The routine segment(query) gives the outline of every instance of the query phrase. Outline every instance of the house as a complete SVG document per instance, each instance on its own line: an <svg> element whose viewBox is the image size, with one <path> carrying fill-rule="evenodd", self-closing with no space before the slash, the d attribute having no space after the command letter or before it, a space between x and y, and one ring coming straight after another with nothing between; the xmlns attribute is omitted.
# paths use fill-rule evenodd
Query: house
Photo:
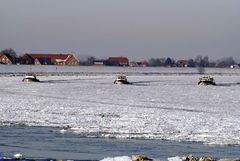
<svg viewBox="0 0 240 161"><path fill-rule="evenodd" d="M16 64L16 57L12 56L9 54L1 54L0 57L0 63L3 64Z"/></svg>
<svg viewBox="0 0 240 161"><path fill-rule="evenodd" d="M233 69L234 68L239 69L240 68L240 64L236 64L232 65L229 67Z"/></svg>
<svg viewBox="0 0 240 161"><path fill-rule="evenodd" d="M29 65L30 64L34 64L35 61L34 58L33 58L28 54L27 53L25 54L24 55L20 57L20 64L24 64Z"/></svg>
<svg viewBox="0 0 240 161"><path fill-rule="evenodd" d="M146 60L142 60L144 61L137 62L138 66L143 67L147 67L148 66L148 62Z"/></svg>
<svg viewBox="0 0 240 161"><path fill-rule="evenodd" d="M145 60L143 61L134 62L134 61L129 63L129 66L134 67L144 67L148 66L148 62Z"/></svg>
<svg viewBox="0 0 240 161"><path fill-rule="evenodd" d="M176 62L176 66L179 67L188 67L188 60L179 60Z"/></svg>
<svg viewBox="0 0 240 161"><path fill-rule="evenodd" d="M73 55L71 54L41 54L25 53L21 58L21 64L27 64L44 65L78 65L80 64L79 60Z"/></svg>
<svg viewBox="0 0 240 161"><path fill-rule="evenodd" d="M94 63L94 65L99 66L103 66L107 63L106 62L105 60L95 60Z"/></svg>
<svg viewBox="0 0 240 161"><path fill-rule="evenodd" d="M129 62L128 58L124 57L109 57L106 62L107 65L116 66L129 66Z"/></svg>

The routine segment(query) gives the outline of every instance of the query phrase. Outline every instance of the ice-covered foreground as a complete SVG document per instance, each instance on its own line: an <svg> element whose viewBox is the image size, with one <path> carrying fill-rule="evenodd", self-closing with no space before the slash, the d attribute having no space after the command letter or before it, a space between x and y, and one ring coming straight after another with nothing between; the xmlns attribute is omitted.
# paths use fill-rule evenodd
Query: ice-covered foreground
<svg viewBox="0 0 240 161"><path fill-rule="evenodd" d="M92 74L88 75L84 75L66 76L40 76L41 83L22 83L22 76L12 77L0 77L0 124L5 125L11 123L17 123L33 126L46 126L61 127L65 131L71 131L85 136L94 137L138 138L155 139L164 139L182 141L196 141L203 142L207 144L229 144L240 145L240 96L240 75L218 75L214 76L218 86L197 86L198 75L147 75L131 74L128 79L133 85L113 85L115 75L107 74Z"/></svg>

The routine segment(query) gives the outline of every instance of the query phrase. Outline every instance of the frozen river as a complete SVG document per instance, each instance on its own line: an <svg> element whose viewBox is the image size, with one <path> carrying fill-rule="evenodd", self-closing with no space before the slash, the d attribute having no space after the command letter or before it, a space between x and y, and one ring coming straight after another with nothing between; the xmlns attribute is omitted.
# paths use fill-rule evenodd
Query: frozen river
<svg viewBox="0 0 240 161"><path fill-rule="evenodd" d="M30 66L6 66L0 65L0 71L1 75L0 82L0 126L13 125L39 126L51 128L57 127L61 133L73 133L80 137L139 139L149 139L188 142L198 142L210 145L240 145L240 106L240 70L222 69L206 69L206 73L213 75L218 86L198 86L197 83L199 76L196 69L164 68L122 68L84 67L38 66L31 67L32 71L36 72L39 76L41 83L25 83L21 82L23 73L29 70ZM132 85L114 85L115 74L119 72L125 72Z"/></svg>

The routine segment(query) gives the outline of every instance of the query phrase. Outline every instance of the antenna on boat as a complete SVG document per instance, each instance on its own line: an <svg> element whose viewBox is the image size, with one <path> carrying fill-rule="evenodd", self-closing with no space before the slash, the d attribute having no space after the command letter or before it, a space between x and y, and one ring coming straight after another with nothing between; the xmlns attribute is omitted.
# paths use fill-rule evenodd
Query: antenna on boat
<svg viewBox="0 0 240 161"><path fill-rule="evenodd" d="M203 67L198 67L197 69L199 74L204 74L205 72L205 68Z"/></svg>
<svg viewBox="0 0 240 161"><path fill-rule="evenodd" d="M30 71L28 72L32 73L32 65L30 65Z"/></svg>

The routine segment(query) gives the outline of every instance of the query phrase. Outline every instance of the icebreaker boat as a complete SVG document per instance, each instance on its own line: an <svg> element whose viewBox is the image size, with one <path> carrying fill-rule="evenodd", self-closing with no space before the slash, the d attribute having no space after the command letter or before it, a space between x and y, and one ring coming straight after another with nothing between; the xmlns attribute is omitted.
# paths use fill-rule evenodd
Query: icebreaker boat
<svg viewBox="0 0 240 161"><path fill-rule="evenodd" d="M129 84L129 82L127 80L126 75L122 74L118 74L120 75L117 75L117 77L114 82L114 84Z"/></svg>
<svg viewBox="0 0 240 161"><path fill-rule="evenodd" d="M216 84L213 77L209 76L202 76L204 77L200 77L199 80L198 85L216 85Z"/></svg>
<svg viewBox="0 0 240 161"><path fill-rule="evenodd" d="M27 74L26 74L22 81L25 82L40 82L39 79L37 79L35 74L33 73L29 73Z"/></svg>

